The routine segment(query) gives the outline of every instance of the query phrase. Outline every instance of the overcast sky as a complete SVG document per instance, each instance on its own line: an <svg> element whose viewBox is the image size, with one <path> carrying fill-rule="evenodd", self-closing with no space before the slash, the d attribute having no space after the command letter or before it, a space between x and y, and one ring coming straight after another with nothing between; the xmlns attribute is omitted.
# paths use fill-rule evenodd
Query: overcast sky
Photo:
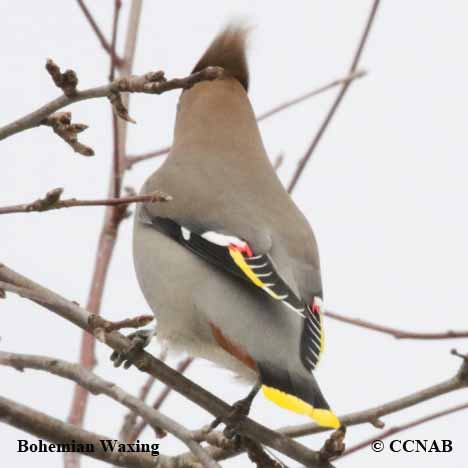
<svg viewBox="0 0 468 468"><path fill-rule="evenodd" d="M353 84L293 195L314 228L319 244L326 304L330 310L391 326L420 331L467 329L468 294L467 147L468 72L466 19L468 8L465 2L383 1L361 63L369 75ZM344 75L349 65L370 7L371 1L322 0L289 2L237 1L210 2L206 0L161 2L145 0L134 69L136 74L161 69L170 77L185 77L220 27L234 15L248 19L254 27L250 42L251 100L256 113ZM109 62L74 0L38 2L19 0L0 3L0 35L2 46L1 126L59 95L44 69L46 57L52 57L61 67L76 69L82 88L105 84ZM466 341L403 341L326 319L326 354L316 374L324 393L338 415L360 410L410 393L453 376L460 362L448 353L452 346L466 352ZM81 158L47 128L32 129L1 142L0 201L1 206L35 200L53 187L64 187L66 197L93 198L106 196L111 157L112 139L109 104L103 99L70 106L74 120L91 126L80 138L95 149L95 158ZM0 217L1 262L81 304L86 302L103 208L74 208L47 213L10 215ZM54 356L69 360L77 360L81 331L42 308L9 294L0 304L0 349ZM373 453L369 447L336 463L336 467L393 466L466 467L466 413L461 412L394 436L400 439L451 439L455 450L449 454ZM265 144L272 159L281 151L286 158L279 175L287 183L335 95L333 91L290 109L260 124ZM135 279L131 251L131 221L123 222L102 303L105 317L116 320L149 311ZM0 367L0 394L60 418L67 418L73 384L32 370L23 374ZM130 114L138 123L129 129L128 151L134 155L171 143L178 91L159 96L133 95ZM2 462L7 466L15 465L54 468L63 466L60 454L17 454L17 438L35 438L0 423ZM188 376L230 403L239 399L248 391L225 371L201 360L192 367ZM85 424L88 429L114 437L118 434L125 411L103 396L91 398ZM468 400L468 391L459 391L384 418L387 428ZM99 345L97 372L136 393L145 377L136 370L114 370L108 360L109 348ZM192 429L210 422L211 416L174 393L163 410ZM250 415L271 427L308 422L304 417L285 412L258 396ZM125 184L138 189L160 162L155 160L137 166L125 176ZM113 1L99 1L91 8L103 30L110 33ZM346 439L349 446L379 432L368 425L349 429ZM161 453L170 454L186 450L169 436L161 441ZM312 448L320 448L324 435L301 440ZM222 466L245 467L247 459L235 458ZM88 458L83 461L84 468L97 467L101 463ZM124 25L129 9L129 1L123 0L122 19ZM148 430L143 439L154 442L154 435Z"/></svg>

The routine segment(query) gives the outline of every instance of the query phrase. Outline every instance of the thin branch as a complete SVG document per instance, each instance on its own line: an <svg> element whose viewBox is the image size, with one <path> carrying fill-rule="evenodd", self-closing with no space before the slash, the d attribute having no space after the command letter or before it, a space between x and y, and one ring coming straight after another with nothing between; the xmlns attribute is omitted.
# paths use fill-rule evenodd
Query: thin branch
<svg viewBox="0 0 468 468"><path fill-rule="evenodd" d="M45 371L77 383L95 395L103 394L138 414L143 418L153 427L161 427L183 442L202 463L205 468L220 468L220 465L210 458L204 449L196 442L192 438L190 431L175 421L156 410L146 405L139 399L129 394L112 382L106 380L76 364L75 364L52 357L0 352L0 365L9 366L21 371L27 368Z"/></svg>
<svg viewBox="0 0 468 468"><path fill-rule="evenodd" d="M445 394L464 388L468 388L468 362L463 362L459 370L455 376L442 382L406 396L378 406L365 410L344 415L339 418L342 424L347 427L359 424L370 423L382 429L383 425L380 419L383 416L394 413ZM291 437L298 437L323 432L324 428L320 427L315 424L305 424L303 425L293 426L281 429L281 432Z"/></svg>
<svg viewBox="0 0 468 468"><path fill-rule="evenodd" d="M354 325L359 327L368 329L390 335L397 339L435 340L461 338L468 338L468 331L459 331L449 330L445 332L429 332L431 333L407 331L377 324L360 319L348 317L331 311L327 311L323 314L335 320Z"/></svg>
<svg viewBox="0 0 468 468"><path fill-rule="evenodd" d="M256 117L258 122L262 121L278 113L302 102L310 98L327 91L335 87L358 79L366 75L366 71L356 71L343 78L341 78L314 90L308 92L290 100L280 104L261 114ZM136 163L167 154L171 150L171 145L159 149L139 155L131 155L126 157L128 169L130 169Z"/></svg>
<svg viewBox="0 0 468 468"><path fill-rule="evenodd" d="M129 442L133 442L137 440L147 425L146 421L141 420L134 428L129 434L127 439ZM153 404L153 409L160 409L165 400L166 400L172 389L170 386L166 386L160 393ZM194 360L195 359L191 357L187 357L177 364L176 371L182 374L187 370Z"/></svg>
<svg viewBox="0 0 468 468"><path fill-rule="evenodd" d="M15 121L0 128L0 140L1 140L28 129L41 125L44 119L59 110L73 103L80 101L114 96L119 93L133 93L160 94L177 89L188 89L198 82L214 80L223 76L223 70L218 67L207 67L207 68L186 77L167 80L162 71L152 72L137 76L131 76L119 78L108 84L102 86L79 91L72 97L63 95L53 100L34 111L20 118ZM114 108L120 117L125 119L125 112L115 106Z"/></svg>
<svg viewBox="0 0 468 468"><path fill-rule="evenodd" d="M332 89L338 86L348 84L353 81L362 78L368 73L363 70L358 71L354 70L346 76L336 80L319 88L315 89L283 103L274 107L271 109L257 116L257 121L260 122L268 118L277 113L287 109L309 99Z"/></svg>
<svg viewBox="0 0 468 468"><path fill-rule="evenodd" d="M162 148L154 151L141 154L142 155L136 155L132 156L132 155L126 157L127 168L130 169L132 168L134 164L156 157L165 155L170 152L171 146L166 146Z"/></svg>
<svg viewBox="0 0 468 468"><path fill-rule="evenodd" d="M430 414L414 420L402 425L392 427L382 432L347 449L339 458L341 458L364 448L370 445L377 440L380 441L393 435L396 433L401 432L408 429L425 423L441 417L449 415L462 410L468 409L468 402L460 405L454 406L444 410Z"/></svg>
<svg viewBox="0 0 468 468"><path fill-rule="evenodd" d="M153 315L141 315L134 317L125 319L118 321L110 321L103 318L98 315L92 315L90 319L90 325L96 333L99 328L102 332L107 333L125 328L139 328L145 326L155 319Z"/></svg>
<svg viewBox="0 0 468 468"><path fill-rule="evenodd" d="M118 229L127 212L127 205L109 206L105 212L104 223L99 237L94 268L87 305L87 309L94 314L99 314L101 306L106 278L117 237ZM114 100L113 109L123 118L127 118L118 123L114 121L114 154L108 193L109 198L116 198L120 197L122 175L125 167L121 163L125 151L126 141L126 122L128 118L128 98L124 98L125 106L121 99ZM142 0L132 0L127 29L125 46L124 65L121 70L121 77L115 82L120 83L130 83L133 79L125 75L131 75L135 51L137 34L140 22L142 4ZM83 425L88 399L88 391L76 384L68 420L69 422L79 426ZM96 364L95 349L95 337L88 333L83 333L81 342L79 363L86 369L92 369ZM80 457L73 452L64 456L65 468L78 468L80 464ZM118 93L114 90L110 93L113 97ZM116 102L122 105L120 109L115 106Z"/></svg>
<svg viewBox="0 0 468 468"><path fill-rule="evenodd" d="M116 55L113 48L108 42L100 29L91 13L82 0L77 0L78 4L89 23L96 35L101 45L106 52L110 54L117 67L121 67L124 63L123 60Z"/></svg>
<svg viewBox="0 0 468 468"><path fill-rule="evenodd" d="M94 156L94 150L90 147L85 145L78 141L78 134L82 132L88 128L87 124L77 123L72 124L71 120L72 116L70 112L57 112L45 118L40 124L41 125L51 127L55 133L69 145L75 152L85 156Z"/></svg>
<svg viewBox="0 0 468 468"><path fill-rule="evenodd" d="M135 203L149 203L170 201L172 197L162 192L157 192L147 195L140 195L117 198L99 199L85 200L72 198L70 199L59 199L64 189L60 188L56 188L48 192L45 196L30 203L4 207L0 207L0 214L40 212L65 208L89 206L120 206Z"/></svg>
<svg viewBox="0 0 468 468"><path fill-rule="evenodd" d="M129 412L124 418L123 424L119 433L119 437L126 442L130 442L129 435L134 431L137 421L137 414L133 412ZM141 388L139 394L139 399L145 403L147 397L155 382L155 378L151 376L148 376L147 380ZM160 354L158 358L163 362L165 362L167 355L167 351L165 348Z"/></svg>
<svg viewBox="0 0 468 468"><path fill-rule="evenodd" d="M219 418L225 423L229 424L232 407L209 392L160 361L145 351L142 351L135 356L134 364L138 369L151 375L173 388L178 392L214 416ZM0 265L0 281L4 281L0 288L9 291L9 285L23 290L34 297L33 301L89 332L93 332L89 325L90 313L75 303L66 299L46 288L15 272L4 265ZM245 418L239 424L236 430L247 437L278 451L312 468L331 468L330 464L321 461L318 452L309 449L284 435L271 430L249 418ZM126 352L133 347L131 341L118 332L112 332L105 335L105 343L113 349L119 352Z"/></svg>
<svg viewBox="0 0 468 468"><path fill-rule="evenodd" d="M110 54L111 58L110 65L109 80L111 83L114 79L115 75L115 69L117 65L116 56L116 47L117 33L119 22L119 18L122 4L121 0L114 0L114 11L113 20L112 35L110 49Z"/></svg>
<svg viewBox="0 0 468 468"><path fill-rule="evenodd" d="M331 107L319 129L302 159L300 160L297 168L288 187L288 192L292 193L298 181L313 153L320 141L349 87L352 81L348 81L343 83L340 91L336 97ZM381 0L374 0L369 16L360 41L354 56L349 72L350 75L356 71L365 45L379 5Z"/></svg>
<svg viewBox="0 0 468 468"><path fill-rule="evenodd" d="M104 451L101 440L115 440L111 437L84 430L14 401L0 396L0 421L13 427L54 443L63 444L75 442L77 446L81 444L85 447L89 444L93 445L94 450L90 452L83 452L84 455L109 463L126 468L174 468L173 459L160 454L157 458L149 454L141 453Z"/></svg>
<svg viewBox="0 0 468 468"><path fill-rule="evenodd" d="M405 396L377 406L361 411L338 416L342 426L348 427L363 424L371 424L376 427L383 428L384 424L380 418L384 416L398 412L421 403L446 394L468 387L468 358L462 355L463 359L462 364L455 376L442 382ZM277 429L277 432L292 438L301 437L323 432L330 430L313 423L299 425L282 427ZM243 451L230 446L222 449L214 448L210 451L211 456L218 460L226 459L240 454Z"/></svg>

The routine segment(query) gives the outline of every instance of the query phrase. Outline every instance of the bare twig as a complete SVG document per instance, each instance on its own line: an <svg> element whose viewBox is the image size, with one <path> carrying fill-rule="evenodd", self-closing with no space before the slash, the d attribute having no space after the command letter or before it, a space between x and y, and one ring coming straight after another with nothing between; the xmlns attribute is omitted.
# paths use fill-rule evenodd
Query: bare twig
<svg viewBox="0 0 468 468"><path fill-rule="evenodd" d="M55 188L47 193L44 198L40 198L30 203L5 207L0 207L0 215L4 214L19 213L40 212L64 208L90 206L118 206L127 205L133 203L143 203L164 202L169 201L173 198L162 192L156 192L146 195L140 195L118 198L99 199L89 200L82 200L73 198L64 200L60 199L63 189L61 188Z"/></svg>
<svg viewBox="0 0 468 468"><path fill-rule="evenodd" d="M44 119L59 110L73 103L85 100L107 97L112 96L120 92L156 94L160 94L177 89L188 89L198 82L217 79L223 76L223 70L218 67L210 67L183 78L178 78L167 80L164 76L163 72L150 72L140 76L131 76L119 78L106 85L77 92L72 98L64 95L51 101L35 111L15 121L0 128L0 140L4 139L25 130L41 125ZM116 111L120 117L124 118L124 111L119 107Z"/></svg>
<svg viewBox="0 0 468 468"><path fill-rule="evenodd" d="M137 414L133 412L129 412L125 417L119 434L119 438L129 443L129 434L133 431L137 421ZM153 376L148 376L147 380L141 388L139 394L139 399L144 402L148 395L156 380ZM163 362L165 362L166 356L166 352L160 353L159 359Z"/></svg>
<svg viewBox="0 0 468 468"><path fill-rule="evenodd" d="M76 152L84 156L92 156L95 154L93 149L90 147L85 145L78 141L77 135L87 129L87 125L80 123L71 124L71 119L72 117L70 112L57 112L43 119L40 123L42 125L51 127L56 134L62 139Z"/></svg>
<svg viewBox="0 0 468 468"><path fill-rule="evenodd" d="M166 146L162 148L154 151L148 152L140 155L136 155L132 156L132 155L126 157L127 168L130 169L132 168L134 164L156 157L165 155L170 152L171 146Z"/></svg>
<svg viewBox="0 0 468 468"><path fill-rule="evenodd" d="M305 154L299 162L298 166L288 187L288 192L292 193L299 179L328 126L348 89L352 81L348 81L343 83L340 91L334 101L330 109ZM356 72L357 68L372 25L380 2L380 0L374 0L369 16L367 21L360 41L354 56L351 66L349 70L349 74Z"/></svg>
<svg viewBox="0 0 468 468"><path fill-rule="evenodd" d="M468 338L468 331L459 331L449 330L445 332L419 332L407 331L377 324L360 319L348 317L331 311L327 311L323 314L335 320L354 325L359 327L368 329L390 335L397 339L435 340L461 338Z"/></svg>
<svg viewBox="0 0 468 468"><path fill-rule="evenodd" d="M87 305L88 311L99 315L108 269L115 245L119 226L126 213L127 205L119 205L106 208L104 223L100 235L97 248L95 263ZM126 143L126 122L118 123L114 120L114 154L108 193L110 198L116 198L120 197L122 173L124 168L121 163ZM142 0L133 0L131 6L128 22L125 47L124 66L121 70L123 77L110 84L119 83L120 79L126 80L125 75L130 75L132 69L136 43L136 38L140 21ZM80 386L76 385L68 420L69 422L79 426L83 424L88 398L88 392ZM80 352L80 365L87 369L92 369L95 364L95 338L92 334L84 333L82 337ZM75 453L65 454L65 468L79 468L79 456ZM111 95L116 90L110 90ZM128 110L128 100L125 106Z"/></svg>
<svg viewBox="0 0 468 468"><path fill-rule="evenodd" d="M334 81L328 84L314 90L308 92L274 107L271 109L257 116L257 121L262 121L276 114L308 99L331 89L335 87L352 81L360 78L366 75L366 71L357 71L343 78ZM129 169L136 163L167 154L170 150L172 146L166 146L157 150L138 155L133 155L127 156L127 165Z"/></svg>
<svg viewBox="0 0 468 468"><path fill-rule="evenodd" d="M141 420L133 429L129 434L127 439L129 442L133 442L138 439L141 434L147 425L146 421ZM172 390L171 386L166 386L160 393L153 404L153 408L160 409L162 405ZM194 360L195 359L191 357L187 357L179 362L176 368L176 371L182 374L187 370Z"/></svg>
<svg viewBox="0 0 468 468"><path fill-rule="evenodd" d="M114 79L115 73L115 69L117 65L116 54L116 49L117 31L119 23L119 17L122 4L120 0L114 0L114 9L113 22L111 43L110 48L110 52L111 58L110 65L109 80L111 83Z"/></svg>
<svg viewBox="0 0 468 468"><path fill-rule="evenodd" d="M463 362L456 375L453 377L444 381L408 395L366 410L338 416L342 426L348 427L363 424L371 424L376 427L383 428L384 424L380 418L387 415L400 411L418 404L451 392L468 387L468 359L465 355L461 355ZM294 438L324 432L330 430L313 423L299 425L282 427L277 429L277 432ZM218 460L226 459L240 454L243 451L230 446L222 449L211 449L210 454Z"/></svg>
<svg viewBox="0 0 468 468"><path fill-rule="evenodd" d="M45 371L75 382L89 391L96 395L105 395L135 412L143 418L153 427L161 427L183 442L202 463L205 468L220 468L219 464L214 461L199 444L193 440L190 431L175 421L156 410L146 405L139 399L129 394L112 382L106 380L76 364L50 357L0 352L0 365L9 366L21 371L27 368Z"/></svg>
<svg viewBox="0 0 468 468"><path fill-rule="evenodd" d="M125 468L173 468L174 466L172 458L161 455L154 457L149 454L143 453L105 451L100 440L113 440L113 438L105 435L98 434L84 430L14 401L0 396L0 421L21 430L32 434L39 438L58 444L65 444L74 441L77 445L82 443L85 448L89 443L94 447L93 451L83 453L84 455Z"/></svg>
<svg viewBox="0 0 468 468"><path fill-rule="evenodd" d="M424 389L401 398L392 401L366 410L344 415L339 418L342 424L348 427L354 425L365 423L370 423L382 429L383 424L380 420L381 417L407 408L442 395L464 388L468 387L468 363L464 361L455 376L438 384L433 385ZM324 429L314 424L305 424L281 429L283 433L293 437L298 437L323 432Z"/></svg>
<svg viewBox="0 0 468 468"><path fill-rule="evenodd" d="M122 59L117 56L112 46L108 42L97 24L94 18L86 6L83 0L77 0L78 4L89 23L96 35L101 45L106 52L110 54L112 59L115 63L117 67L121 67L124 63Z"/></svg>
<svg viewBox="0 0 468 468"><path fill-rule="evenodd" d="M277 113L287 109L320 94L321 94L338 86L348 84L352 81L356 80L365 76L367 72L363 70L358 71L352 71L346 76L314 90L308 92L274 107L271 109L257 116L257 121L260 122L268 118Z"/></svg>
<svg viewBox="0 0 468 468"><path fill-rule="evenodd" d="M144 326L154 320L154 315L142 315L118 321L113 322L105 319L97 315L92 315L90 318L90 325L93 329L95 334L97 328L107 333L125 328L139 328Z"/></svg>
<svg viewBox="0 0 468 468"><path fill-rule="evenodd" d="M145 351L141 351L135 356L134 363L137 368L155 377L204 409L214 416L219 418L225 423L229 424L232 407L198 385L163 363ZM7 284L6 288L1 283L0 288L8 289L8 285L24 290L34 296L33 301L73 323L84 330L91 332L89 321L90 313L75 303L70 301L15 272L4 265L0 265L0 280ZM319 453L309 449L297 442L262 425L255 422L249 418L245 418L239 424L236 430L243 435L280 452L312 468L330 468L331 464L323 463L319 458ZM117 331L106 334L105 343L113 349L120 352L127 352L132 346L132 342Z"/></svg>
<svg viewBox="0 0 468 468"><path fill-rule="evenodd" d="M401 432L408 429L425 423L441 417L449 415L462 410L468 409L468 402L460 405L454 406L444 410L430 414L414 420L402 425L392 427L382 432L378 433L374 436L359 443L347 449L339 458L346 456L370 445L376 440L380 441L393 435L396 433Z"/></svg>

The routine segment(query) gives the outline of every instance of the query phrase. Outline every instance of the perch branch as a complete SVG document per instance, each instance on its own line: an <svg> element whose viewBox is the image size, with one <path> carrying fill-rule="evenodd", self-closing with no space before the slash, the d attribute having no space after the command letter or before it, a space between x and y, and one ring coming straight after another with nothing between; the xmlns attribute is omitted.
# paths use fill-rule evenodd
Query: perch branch
<svg viewBox="0 0 468 468"><path fill-rule="evenodd" d="M384 424L379 418L400 411L418 404L451 392L468 387L468 359L462 354L463 362L455 376L444 381L408 395L374 407L361 411L339 416L339 419L342 425L348 427L361 424L371 424L379 428L383 428ZM330 430L312 423L299 425L282 427L277 429L277 432L292 438L301 437L327 431ZM243 451L229 446L226 448L214 448L210 450L211 456L218 460L226 459L240 454Z"/></svg>
<svg viewBox="0 0 468 468"><path fill-rule="evenodd" d="M100 440L114 440L110 437L84 430L9 399L0 396L0 421L53 443L62 444L72 440L77 444L92 444L95 450L84 455L125 468L175 468L171 458L163 455L156 457L142 453L120 452L107 452L103 448Z"/></svg>
<svg viewBox="0 0 468 468"><path fill-rule="evenodd" d="M224 422L229 424L232 407L217 397L163 363L145 351L141 351L135 356L134 364L138 369L149 374L175 389L179 393ZM29 293L34 297L33 301L73 323L84 330L93 333L93 331L89 325L90 313L76 304L45 288L8 268L4 265L0 265L0 288L9 291L9 285L24 290L23 297ZM318 452L309 449L286 436L273 431L249 418L246 418L240 422L237 431L245 436L280 452L310 467L330 468L331 465L322 461ZM113 349L120 352L127 352L132 346L131 341L115 331L105 335L105 343Z"/></svg>
<svg viewBox="0 0 468 468"><path fill-rule="evenodd" d="M146 421L142 420L133 428L133 431L129 432L128 439L129 442L133 442L138 439L141 434L147 425ZM153 408L157 410L159 409L167 398L173 388L166 386L160 393L153 404ZM176 368L176 371L183 374L186 370L191 364L195 358L187 357L179 362Z"/></svg>
<svg viewBox="0 0 468 468"><path fill-rule="evenodd" d="M0 352L0 365L9 366L21 371L27 368L45 371L50 373L75 382L95 395L103 394L138 414L148 422L154 428L161 427L183 442L202 463L205 468L220 468L219 464L213 461L201 446L193 440L190 431L175 421L143 403L141 400L129 394L112 382L106 380L76 364L75 364L52 357Z"/></svg>
<svg viewBox="0 0 468 468"><path fill-rule="evenodd" d="M150 72L140 76L130 76L118 78L109 84L77 92L73 97L63 95L51 101L33 112L28 114L17 120L0 128L0 140L4 139L25 130L41 125L44 119L59 110L73 103L85 100L107 97L113 97L115 100L115 95L122 92L135 93L160 94L177 89L188 89L198 82L217 79L223 76L223 70L218 67L209 67L184 78L176 78L169 80L166 79L162 71ZM115 101L114 110L121 118L128 120L125 107L120 107L120 100Z"/></svg>
<svg viewBox="0 0 468 468"><path fill-rule="evenodd" d="M127 214L127 205L109 206L105 211L104 223L99 236L94 267L87 304L88 311L99 315L107 274L117 238L118 230L121 222ZM114 145L111 174L109 183L108 198L119 198L120 194L123 166L121 162L126 147L126 120L116 122L117 119L113 119ZM124 58L124 65L120 71L122 79L131 74L142 7L142 0L133 0L130 9L127 27ZM70 411L68 421L76 425L82 426L85 416L89 393L80 386L76 384ZM95 349L95 337L91 334L83 333L80 348L80 365L87 369L92 369L96 364ZM65 468L79 468L80 458L78 454L71 453L64 456ZM128 115L128 100L124 99L126 103L125 110Z"/></svg>

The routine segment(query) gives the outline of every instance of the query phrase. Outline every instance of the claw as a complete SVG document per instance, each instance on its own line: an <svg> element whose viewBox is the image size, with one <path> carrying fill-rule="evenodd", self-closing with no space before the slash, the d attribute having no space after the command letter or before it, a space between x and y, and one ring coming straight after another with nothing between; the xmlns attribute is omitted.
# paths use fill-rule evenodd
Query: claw
<svg viewBox="0 0 468 468"><path fill-rule="evenodd" d="M119 367L123 364L123 368L127 369L131 366L136 355L147 346L155 335L155 330L151 329L152 330L139 330L127 336L132 342L132 343L128 350L124 352L113 351L110 358L113 363L114 367Z"/></svg>
<svg viewBox="0 0 468 468"><path fill-rule="evenodd" d="M228 417L228 423L224 429L223 433L228 439L238 438L237 430L241 421L248 416L253 400L261 388L261 384L258 382L256 384L245 398L236 402L232 405L232 409ZM220 418L216 418L210 425L210 430L211 430L218 426L221 422Z"/></svg>

